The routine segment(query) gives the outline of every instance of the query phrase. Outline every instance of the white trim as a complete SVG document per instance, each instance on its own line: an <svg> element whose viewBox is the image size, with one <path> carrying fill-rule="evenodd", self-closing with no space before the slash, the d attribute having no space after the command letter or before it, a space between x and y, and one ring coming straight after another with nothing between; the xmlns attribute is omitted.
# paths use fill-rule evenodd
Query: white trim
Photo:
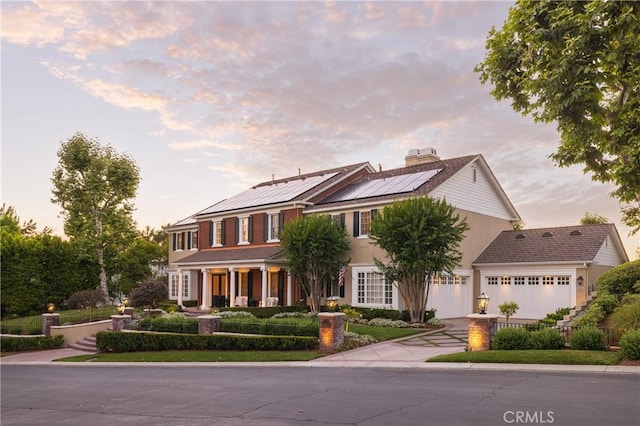
<svg viewBox="0 0 640 426"><path fill-rule="evenodd" d="M386 280L377 266L373 265L365 266L355 266L351 265L351 275L352 279L351 290L351 306L367 307L389 309L399 309L399 303L397 285L394 283L386 283ZM379 303L381 304L373 303L362 303L358 302L358 273L375 273L380 275L383 283L383 291L382 298L384 302L385 296L386 286L391 285L391 304Z"/></svg>

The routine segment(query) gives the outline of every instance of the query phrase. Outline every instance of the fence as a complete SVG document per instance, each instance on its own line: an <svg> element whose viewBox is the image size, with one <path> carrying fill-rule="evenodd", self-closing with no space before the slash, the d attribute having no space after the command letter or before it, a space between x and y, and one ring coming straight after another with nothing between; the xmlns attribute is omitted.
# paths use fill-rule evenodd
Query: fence
<svg viewBox="0 0 640 426"><path fill-rule="evenodd" d="M42 334L43 324L43 320L42 316L35 316L37 317L32 317L8 320L4 321L0 324L0 334L23 335L35 335Z"/></svg>
<svg viewBox="0 0 640 426"><path fill-rule="evenodd" d="M529 331L533 331L548 328L552 328L558 331L565 339L565 344L569 345L571 341L571 336L574 331L581 327L567 326L550 326L542 324L532 323L534 324L508 323L496 322L493 326L491 335L493 341L493 337L498 330L505 328L523 328ZM596 327L603 332L608 346L618 346L618 342L623 333L621 330L612 328Z"/></svg>

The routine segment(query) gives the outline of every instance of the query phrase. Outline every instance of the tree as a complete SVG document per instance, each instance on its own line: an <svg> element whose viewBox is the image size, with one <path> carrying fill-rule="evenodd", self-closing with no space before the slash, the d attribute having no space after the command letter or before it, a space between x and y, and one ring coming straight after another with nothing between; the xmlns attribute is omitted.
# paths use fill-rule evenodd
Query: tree
<svg viewBox="0 0 640 426"><path fill-rule="evenodd" d="M90 256L95 256L100 269L100 288L108 299L108 290L105 254L107 248L116 245L124 245L136 235L132 216L133 206L131 199L135 196L139 182L139 169L135 162L126 154L119 154L110 146L103 147L97 139L90 139L82 133L77 133L63 143L58 152L59 162L53 174L53 201L61 206L63 212L65 233L82 245Z"/></svg>
<svg viewBox="0 0 640 426"><path fill-rule="evenodd" d="M455 208L444 200L422 197L397 201L385 207L382 213L372 220L370 236L379 247L386 251L388 258L387 263L375 258L376 264L382 272L386 280L396 285L410 315L411 322L423 322L432 277L443 272L453 273L454 268L458 265L462 258L459 245L468 227L465 219L461 219L455 212Z"/></svg>
<svg viewBox="0 0 640 426"><path fill-rule="evenodd" d="M506 316L506 322L508 323L510 317L515 314L518 310L519 309L519 305L514 301L508 301L510 302L505 302L499 305L498 306L499 309L501 314Z"/></svg>
<svg viewBox="0 0 640 426"><path fill-rule="evenodd" d="M591 214L593 213L586 212L584 216L580 221L581 226L582 225L603 224L609 223L607 218L596 213Z"/></svg>
<svg viewBox="0 0 640 426"><path fill-rule="evenodd" d="M291 275L299 279L310 302L311 312L319 311L324 284L329 280L337 276L343 258L350 248L345 228L328 216L314 215L303 215L285 224L280 236L284 256L288 262Z"/></svg>
<svg viewBox="0 0 640 426"><path fill-rule="evenodd" d="M612 183L617 187L611 194L624 204L622 220L636 232L640 230L640 102L640 5L636 2L614 1L551 1L540 2L519 0L511 10L501 30L491 29L486 44L487 53L485 59L475 69L483 83L490 82L493 86L492 94L497 100L510 99L512 107L516 112L532 116L537 122L556 123L560 136L559 148L550 156L559 166L582 165L584 173L591 173L593 179L601 182Z"/></svg>
<svg viewBox="0 0 640 426"><path fill-rule="evenodd" d="M158 303L168 299L168 289L167 284L157 280L148 280L136 286L132 291L130 295L130 301L133 306L151 309L156 307Z"/></svg>
<svg viewBox="0 0 640 426"><path fill-rule="evenodd" d="M111 276L115 286L111 289L112 293L117 295L128 294L133 289L135 285L145 280L156 277L151 267L154 262L167 256L168 251L164 251L161 245L142 236L138 236L125 250L118 254L117 259L117 271Z"/></svg>

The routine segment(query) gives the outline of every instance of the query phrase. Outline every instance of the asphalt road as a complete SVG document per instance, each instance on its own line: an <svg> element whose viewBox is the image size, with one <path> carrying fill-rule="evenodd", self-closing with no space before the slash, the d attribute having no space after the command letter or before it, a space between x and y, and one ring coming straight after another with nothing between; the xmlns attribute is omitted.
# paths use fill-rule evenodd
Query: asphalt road
<svg viewBox="0 0 640 426"><path fill-rule="evenodd" d="M266 425L473 425L546 424L575 426L640 425L640 375L630 374L493 371L435 371L391 369L275 367L114 366L7 365L1 366L1 426L16 425Z"/></svg>

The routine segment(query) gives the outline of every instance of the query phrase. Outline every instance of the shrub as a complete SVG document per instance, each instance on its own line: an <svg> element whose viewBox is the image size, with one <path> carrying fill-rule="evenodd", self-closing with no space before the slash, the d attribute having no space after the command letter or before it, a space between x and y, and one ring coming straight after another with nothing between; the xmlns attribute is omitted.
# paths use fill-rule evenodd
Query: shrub
<svg viewBox="0 0 640 426"><path fill-rule="evenodd" d="M636 303L640 303L640 294L625 294L622 298L620 303L623 305Z"/></svg>
<svg viewBox="0 0 640 426"><path fill-rule="evenodd" d="M271 318L275 319L284 318L312 318L317 317L317 313L315 312L279 312L281 313L274 314Z"/></svg>
<svg viewBox="0 0 640 426"><path fill-rule="evenodd" d="M590 326L597 326L600 321L605 317L604 311L600 305L597 301L594 301L589 304L583 315L573 321L573 325L581 327Z"/></svg>
<svg viewBox="0 0 640 426"><path fill-rule="evenodd" d="M220 332L233 333L264 335L295 336L319 336L318 322L313 321L304 322L296 321L276 320L246 321L222 320L220 324Z"/></svg>
<svg viewBox="0 0 640 426"><path fill-rule="evenodd" d="M547 314L546 317L538 321L539 324L546 325L554 326L558 323L556 322L564 319L564 316L569 314L572 308L567 307L565 308L559 308L553 313Z"/></svg>
<svg viewBox="0 0 640 426"><path fill-rule="evenodd" d="M529 333L523 328L517 327L507 327L499 330L495 333L492 344L492 349L501 350L521 350L528 349L529 345Z"/></svg>
<svg viewBox="0 0 640 426"><path fill-rule="evenodd" d="M551 328L546 328L530 332L530 347L533 349L562 349L565 345L564 337L556 330Z"/></svg>
<svg viewBox="0 0 640 426"><path fill-rule="evenodd" d="M619 342L621 353L626 357L631 360L640 360L640 329L630 331L626 332L621 338Z"/></svg>
<svg viewBox="0 0 640 426"><path fill-rule="evenodd" d="M68 308L73 309L79 309L94 308L105 303L106 301L103 293L101 289L96 289L94 290L85 290L74 293L66 300L66 304Z"/></svg>
<svg viewBox="0 0 640 426"><path fill-rule="evenodd" d="M505 316L508 323L509 318L517 312L519 308L519 305L514 301L508 301L510 302L505 302L499 305L498 306L499 309L501 314Z"/></svg>
<svg viewBox="0 0 640 426"><path fill-rule="evenodd" d="M440 319L433 317L434 318L430 318L427 322L427 324L437 326L442 325L442 321Z"/></svg>
<svg viewBox="0 0 640 426"><path fill-rule="evenodd" d="M23 337L0 336L0 351L5 352L26 351L30 350L51 349L63 347L64 341L64 337L60 334L55 336L45 336Z"/></svg>
<svg viewBox="0 0 640 426"><path fill-rule="evenodd" d="M248 351L275 350L312 350L318 348L318 338L302 336L246 336L214 334L210 335L180 334L141 332L99 332L96 336L96 347L102 352L128 352L174 350L225 350Z"/></svg>
<svg viewBox="0 0 640 426"><path fill-rule="evenodd" d="M214 314L219 316L222 318L236 318L255 319L256 317L255 315L249 312L243 311L221 311Z"/></svg>
<svg viewBox="0 0 640 426"><path fill-rule="evenodd" d="M182 307L176 303L172 301L164 301L157 304L157 307L162 310L171 313L180 312L182 311Z"/></svg>
<svg viewBox="0 0 640 426"><path fill-rule="evenodd" d="M182 304L185 307L197 307L198 305L198 301L196 300L184 300Z"/></svg>
<svg viewBox="0 0 640 426"><path fill-rule="evenodd" d="M369 325L374 326L384 327L401 328L406 328L410 325L404 321L398 320L392 320L381 318L374 318L368 322Z"/></svg>
<svg viewBox="0 0 640 426"><path fill-rule="evenodd" d="M622 330L629 330L640 329L640 301L636 302L636 303L624 305L616 309L610 318L613 327Z"/></svg>
<svg viewBox="0 0 640 426"><path fill-rule="evenodd" d="M640 289L634 288L640 281L640 260L635 260L635 261L624 263L613 268L604 273L596 282L596 287L598 294L602 294L607 293L612 294L619 298L623 297L627 293L638 293Z"/></svg>
<svg viewBox="0 0 640 426"><path fill-rule="evenodd" d="M605 315L611 313L619 304L619 298L612 294L605 293L601 295L598 295L594 301L598 303L602 309Z"/></svg>
<svg viewBox="0 0 640 426"><path fill-rule="evenodd" d="M308 312L309 310L308 306L298 305L300 306L287 306L265 307L227 307L217 308L219 312L218 313L233 311L240 312L248 312L252 313L255 317L260 318L269 318L278 313L285 312Z"/></svg>
<svg viewBox="0 0 640 426"><path fill-rule="evenodd" d="M197 334L198 332L198 325L197 320L193 318L175 317L145 317L138 322L135 328L139 330L176 333Z"/></svg>
<svg viewBox="0 0 640 426"><path fill-rule="evenodd" d="M607 350L607 345L603 331L593 326L586 326L573 331L571 338L571 348L578 350Z"/></svg>
<svg viewBox="0 0 640 426"><path fill-rule="evenodd" d="M149 308L155 308L160 302L165 301L168 297L168 285L158 280L148 280L137 285L131 292L130 297L131 304L136 307Z"/></svg>
<svg viewBox="0 0 640 426"><path fill-rule="evenodd" d="M342 346L337 349L340 350L349 350L364 346L375 343L377 343L377 339L369 335L361 335L356 333L350 332L344 332L344 341Z"/></svg>

